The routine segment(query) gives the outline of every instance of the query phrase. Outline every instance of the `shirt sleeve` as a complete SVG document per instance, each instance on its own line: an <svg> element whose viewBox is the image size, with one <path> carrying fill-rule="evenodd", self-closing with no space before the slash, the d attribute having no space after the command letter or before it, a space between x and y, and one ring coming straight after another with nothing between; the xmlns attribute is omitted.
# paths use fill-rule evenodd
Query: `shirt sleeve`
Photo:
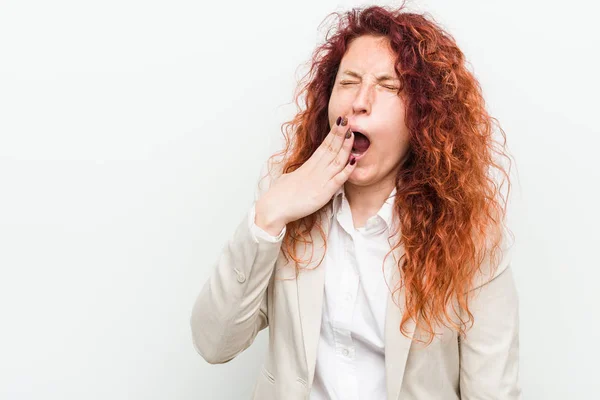
<svg viewBox="0 0 600 400"><path fill-rule="evenodd" d="M268 233L258 226L256 225L255 220L256 206L256 202L254 202L249 213L248 223L253 238L256 243L260 243L261 240L272 243L277 243L282 241L285 235L286 231L286 227L284 226L281 232L277 236L273 236Z"/></svg>

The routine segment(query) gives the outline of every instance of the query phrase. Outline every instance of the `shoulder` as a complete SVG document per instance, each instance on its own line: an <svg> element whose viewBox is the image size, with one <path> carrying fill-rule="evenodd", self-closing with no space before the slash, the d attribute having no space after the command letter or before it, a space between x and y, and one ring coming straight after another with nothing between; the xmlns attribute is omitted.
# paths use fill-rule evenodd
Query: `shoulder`
<svg viewBox="0 0 600 400"><path fill-rule="evenodd" d="M481 264L473 279L471 286L471 290L478 289L494 280L504 273L510 267L512 260L514 245L515 242L512 233L505 227L503 227L500 236L498 248L492 251L493 240L488 241L489 246L487 247Z"/></svg>

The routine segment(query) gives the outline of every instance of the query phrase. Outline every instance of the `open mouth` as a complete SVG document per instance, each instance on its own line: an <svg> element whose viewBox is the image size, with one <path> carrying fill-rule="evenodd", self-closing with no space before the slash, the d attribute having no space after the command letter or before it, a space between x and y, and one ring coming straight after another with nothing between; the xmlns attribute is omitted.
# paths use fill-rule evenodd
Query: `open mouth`
<svg viewBox="0 0 600 400"><path fill-rule="evenodd" d="M370 145L370 141L365 135L360 132L355 131L353 132L355 136L353 146L351 152L352 154L356 156L360 156L366 152Z"/></svg>

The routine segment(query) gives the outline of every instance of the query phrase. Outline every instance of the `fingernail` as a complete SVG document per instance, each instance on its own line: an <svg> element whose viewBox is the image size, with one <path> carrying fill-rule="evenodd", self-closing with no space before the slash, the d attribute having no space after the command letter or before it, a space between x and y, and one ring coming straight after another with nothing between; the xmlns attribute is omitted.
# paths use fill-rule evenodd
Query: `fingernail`
<svg viewBox="0 0 600 400"><path fill-rule="evenodd" d="M341 123L342 126L346 126L348 122L348 119L345 117L344 117Z"/></svg>
<svg viewBox="0 0 600 400"><path fill-rule="evenodd" d="M349 139L352 135L351 130L348 130L345 136L346 139Z"/></svg>
<svg viewBox="0 0 600 400"><path fill-rule="evenodd" d="M352 157L350 161L350 165L354 165L356 161L356 158Z"/></svg>
<svg viewBox="0 0 600 400"><path fill-rule="evenodd" d="M342 116L338 117L336 121L336 125L338 125L339 127L341 120L342 122L342 117L340 117Z"/></svg>

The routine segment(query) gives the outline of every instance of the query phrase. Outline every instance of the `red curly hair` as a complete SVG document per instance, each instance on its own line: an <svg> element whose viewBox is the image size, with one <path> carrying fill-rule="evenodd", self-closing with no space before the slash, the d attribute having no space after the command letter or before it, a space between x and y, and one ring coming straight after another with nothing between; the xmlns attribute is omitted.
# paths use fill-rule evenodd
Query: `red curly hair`
<svg viewBox="0 0 600 400"><path fill-rule="evenodd" d="M480 85L467 67L464 55L453 38L436 24L430 16L407 12L403 5L395 10L377 6L330 14L338 16L338 24L327 33L325 42L314 50L309 71L302 80L295 95L295 102L299 110L295 117L281 126L286 141L285 148L271 157L281 156L282 173L290 173L305 163L323 141L329 130L328 104L340 62L352 40L363 35L386 37L396 55L395 69L401 81L399 92L405 99L406 109L405 122L410 134L409 154L397 172L394 211L400 218L400 243L391 244L393 249L404 245L404 254L397 265L402 278L395 292L405 287L405 310L399 330L406 336L406 323L411 318L432 342L437 324L455 328L462 334L474 320L469 308L470 289L486 255L490 255L496 265L503 231L510 180L506 169L494 159L494 155L500 155L511 161L506 152L506 135L495 119L486 112ZM296 253L297 243L312 243L310 233L315 225L326 243L319 215L322 210L288 224L282 247L284 255L293 259L298 273L303 262ZM492 138L496 126L504 139L502 145ZM501 173L502 181L498 183L492 176L494 171ZM501 192L505 182L509 186L505 198ZM298 101L303 95L306 103L304 110ZM462 317L456 306L467 316Z"/></svg>

